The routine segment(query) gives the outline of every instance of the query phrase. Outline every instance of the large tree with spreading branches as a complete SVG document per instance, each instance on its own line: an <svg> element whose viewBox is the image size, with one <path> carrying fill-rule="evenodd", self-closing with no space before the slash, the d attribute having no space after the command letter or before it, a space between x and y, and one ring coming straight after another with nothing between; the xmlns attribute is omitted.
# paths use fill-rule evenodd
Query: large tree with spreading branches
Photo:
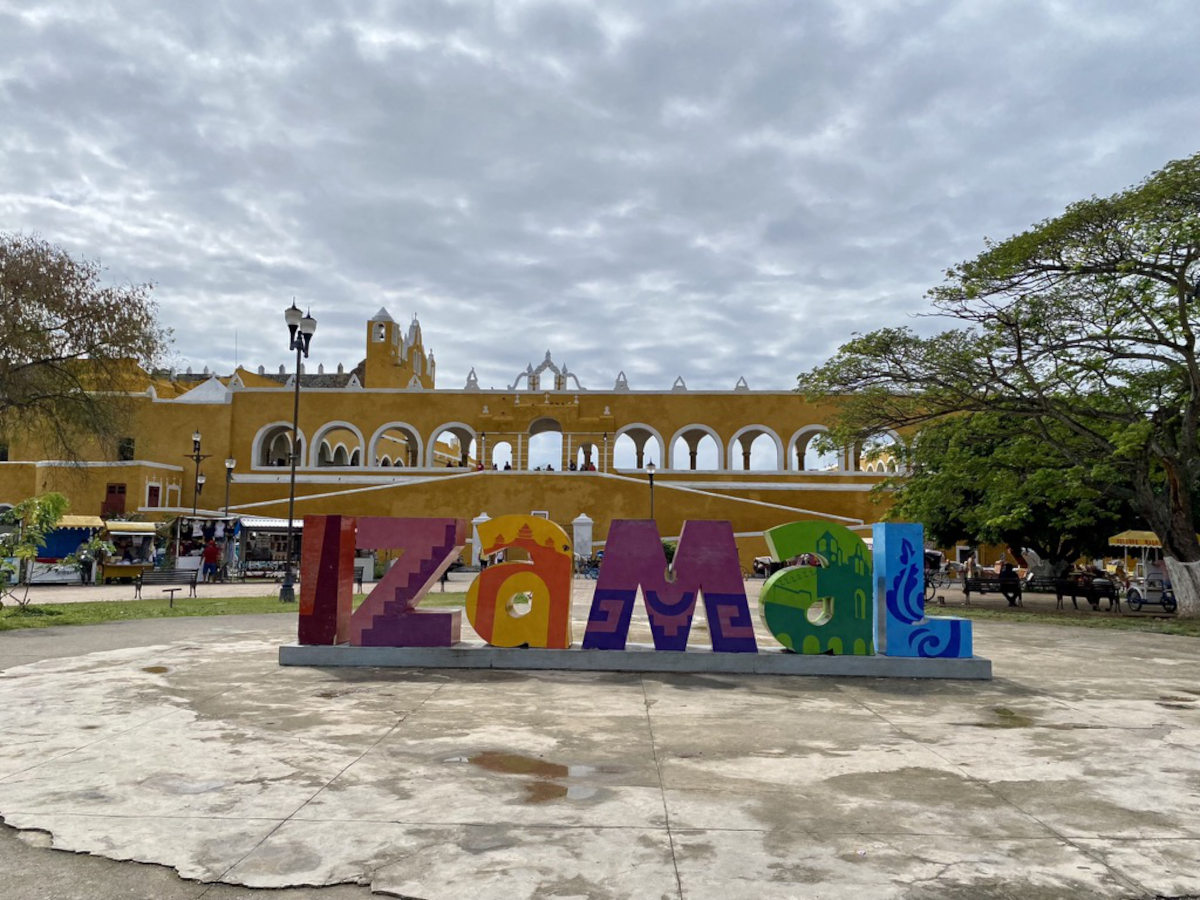
<svg viewBox="0 0 1200 900"><path fill-rule="evenodd" d="M1129 506L1114 494L1112 482L1097 480L1093 467L1073 463L1056 445L1074 439L1069 432L1058 428L1049 442L1042 431L1024 419L984 412L946 417L921 428L919 440L886 448L887 453L899 455L903 474L890 476L877 489L893 501L887 517L925 523L927 537L940 547L962 542L1007 545L1019 553L1030 549L1056 569L1084 555L1100 555L1106 551L1108 539L1130 516Z"/></svg>
<svg viewBox="0 0 1200 900"><path fill-rule="evenodd" d="M1200 156L1172 162L1127 191L1074 203L1060 215L1000 243L987 242L980 256L948 270L945 283L929 292L935 314L952 319L953 328L928 338L902 327L856 336L828 363L800 377L799 389L809 395L842 395L848 399L837 436L856 441L885 429L915 429L956 416L984 414L1021 421L1021 428L1039 437L1038 452L1129 506L1159 537L1182 615L1200 616L1200 549L1194 513L1200 481L1200 361L1195 340L1200 306Z"/></svg>
<svg viewBox="0 0 1200 900"><path fill-rule="evenodd" d="M103 285L100 264L74 258L65 251L39 239L22 235L0 235L0 441L31 433L50 452L74 459L92 440L114 442L122 430L122 393L129 388L135 364L148 366L157 361L167 346L170 334L157 323L157 310L148 285Z"/></svg>

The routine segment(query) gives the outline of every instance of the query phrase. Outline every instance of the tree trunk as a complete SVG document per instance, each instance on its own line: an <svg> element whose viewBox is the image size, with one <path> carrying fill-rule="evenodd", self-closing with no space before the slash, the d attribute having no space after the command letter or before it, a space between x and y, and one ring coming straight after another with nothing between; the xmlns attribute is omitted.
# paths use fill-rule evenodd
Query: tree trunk
<svg viewBox="0 0 1200 900"><path fill-rule="evenodd" d="M1163 556L1168 576L1173 588L1178 606L1177 615L1182 618L1193 618L1200 617L1200 562L1184 562L1170 556Z"/></svg>

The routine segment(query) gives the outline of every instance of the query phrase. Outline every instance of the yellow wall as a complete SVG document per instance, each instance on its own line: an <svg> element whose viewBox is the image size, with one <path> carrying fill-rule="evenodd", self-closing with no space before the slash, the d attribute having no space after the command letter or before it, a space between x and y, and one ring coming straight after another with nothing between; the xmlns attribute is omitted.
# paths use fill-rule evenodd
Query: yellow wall
<svg viewBox="0 0 1200 900"><path fill-rule="evenodd" d="M859 471L856 459L838 472L803 471L798 466L794 437L807 427L830 424L837 409L832 403L810 403L794 392L718 391L431 390L434 375L417 327L399 339L394 321L368 321L364 386L302 387L299 423L306 450L297 467L297 515L316 513L477 516L544 510L566 530L581 512L595 520L594 538L603 541L610 519L647 517L650 490L644 471L616 471L611 463L618 435L631 428L644 445L644 459L656 462L655 514L664 535L676 535L685 519L730 519L736 532L756 532L794 519L830 517L851 525L876 521L882 513L869 491L885 476ZM225 502L225 458L237 459L229 494L233 512L282 517L287 511L289 468L266 464L264 442L272 426L281 434L290 433L294 389L278 380L239 369L238 378L203 384L144 377L145 392L133 395L129 434L134 440L134 461L115 463L115 448L92 447L85 467L46 464L34 435L13 435L9 463L0 463L0 503L13 503L44 490L60 490L70 498L74 513L99 514L107 483L126 483L127 512L160 519L173 511L220 510ZM467 442L476 437L489 457L500 440L512 443L515 472L494 472L429 465L430 441L440 432L443 445L452 425ZM416 432L422 466L396 468L375 466L372 439L389 423L400 423ZM714 433L723 465L716 471L690 472L687 453L671 461L662 448L690 426ZM563 452L553 472L526 472L531 425L551 418L563 434ZM747 429L774 432L783 448L783 462L767 471L743 471L743 446L729 442ZM314 465L313 439L329 432L357 453L359 466ZM195 498L191 434L202 433L202 470L209 479L200 498ZM597 472L564 472L579 445L590 444ZM376 387L371 384L409 382L417 358L422 359L421 388ZM160 485L160 509L146 507L148 485ZM765 546L747 541L747 556L764 554ZM395 351L406 343L403 361Z"/></svg>

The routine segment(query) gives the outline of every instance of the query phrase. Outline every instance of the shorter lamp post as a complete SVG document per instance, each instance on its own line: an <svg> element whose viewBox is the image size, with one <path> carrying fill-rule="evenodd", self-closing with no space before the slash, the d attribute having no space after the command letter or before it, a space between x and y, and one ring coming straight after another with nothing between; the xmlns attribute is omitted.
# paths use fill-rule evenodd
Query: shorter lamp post
<svg viewBox="0 0 1200 900"><path fill-rule="evenodd" d="M229 511L230 487L233 473L236 466L236 459L231 458L227 458L224 462L226 474L225 489L224 514L228 518Z"/></svg>
<svg viewBox="0 0 1200 900"><path fill-rule="evenodd" d="M192 516L195 517L198 505L198 499L206 479L200 472L200 465L203 460L209 458L210 454L203 454L201 450L202 434L197 430L192 434L193 452L184 456L194 461L195 467Z"/></svg>
<svg viewBox="0 0 1200 900"><path fill-rule="evenodd" d="M650 513L650 518L655 519L654 506L654 477L656 470L655 462L651 461L645 465L645 469L648 475L649 485Z"/></svg>
<svg viewBox="0 0 1200 900"><path fill-rule="evenodd" d="M226 474L225 485L225 491L224 514L227 520L229 516L230 488L233 473L236 466L236 459L232 458L227 458L224 462ZM224 554L225 564L228 565L230 561L230 535L231 529L229 521L226 520L224 534Z"/></svg>
<svg viewBox="0 0 1200 900"><path fill-rule="evenodd" d="M607 432L603 432L603 453L601 463L601 470L607 473L608 463L608 437Z"/></svg>

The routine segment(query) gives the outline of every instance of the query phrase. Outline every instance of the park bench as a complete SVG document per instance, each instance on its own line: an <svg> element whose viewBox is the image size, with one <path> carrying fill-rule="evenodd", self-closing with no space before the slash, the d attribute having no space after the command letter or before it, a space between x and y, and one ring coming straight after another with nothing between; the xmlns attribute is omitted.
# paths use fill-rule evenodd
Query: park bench
<svg viewBox="0 0 1200 900"><path fill-rule="evenodd" d="M965 602L969 604L971 592L983 594L989 591L999 593L1007 599L1011 607L1021 605L1021 597L1022 593L1020 580L1012 576L1006 578L996 574L978 574L970 577L964 575L963 586Z"/></svg>
<svg viewBox="0 0 1200 900"><path fill-rule="evenodd" d="M140 599L142 588L148 585L175 585L175 587L164 587L162 592L170 594L170 604L173 608L174 594L185 586L189 588L189 596L195 597L198 570L194 569L183 570L179 569L155 569L142 572L135 580L135 599Z"/></svg>
<svg viewBox="0 0 1200 900"><path fill-rule="evenodd" d="M1023 591L1033 593L1057 593L1057 584L1061 579L1052 575L1028 575L1023 584Z"/></svg>

